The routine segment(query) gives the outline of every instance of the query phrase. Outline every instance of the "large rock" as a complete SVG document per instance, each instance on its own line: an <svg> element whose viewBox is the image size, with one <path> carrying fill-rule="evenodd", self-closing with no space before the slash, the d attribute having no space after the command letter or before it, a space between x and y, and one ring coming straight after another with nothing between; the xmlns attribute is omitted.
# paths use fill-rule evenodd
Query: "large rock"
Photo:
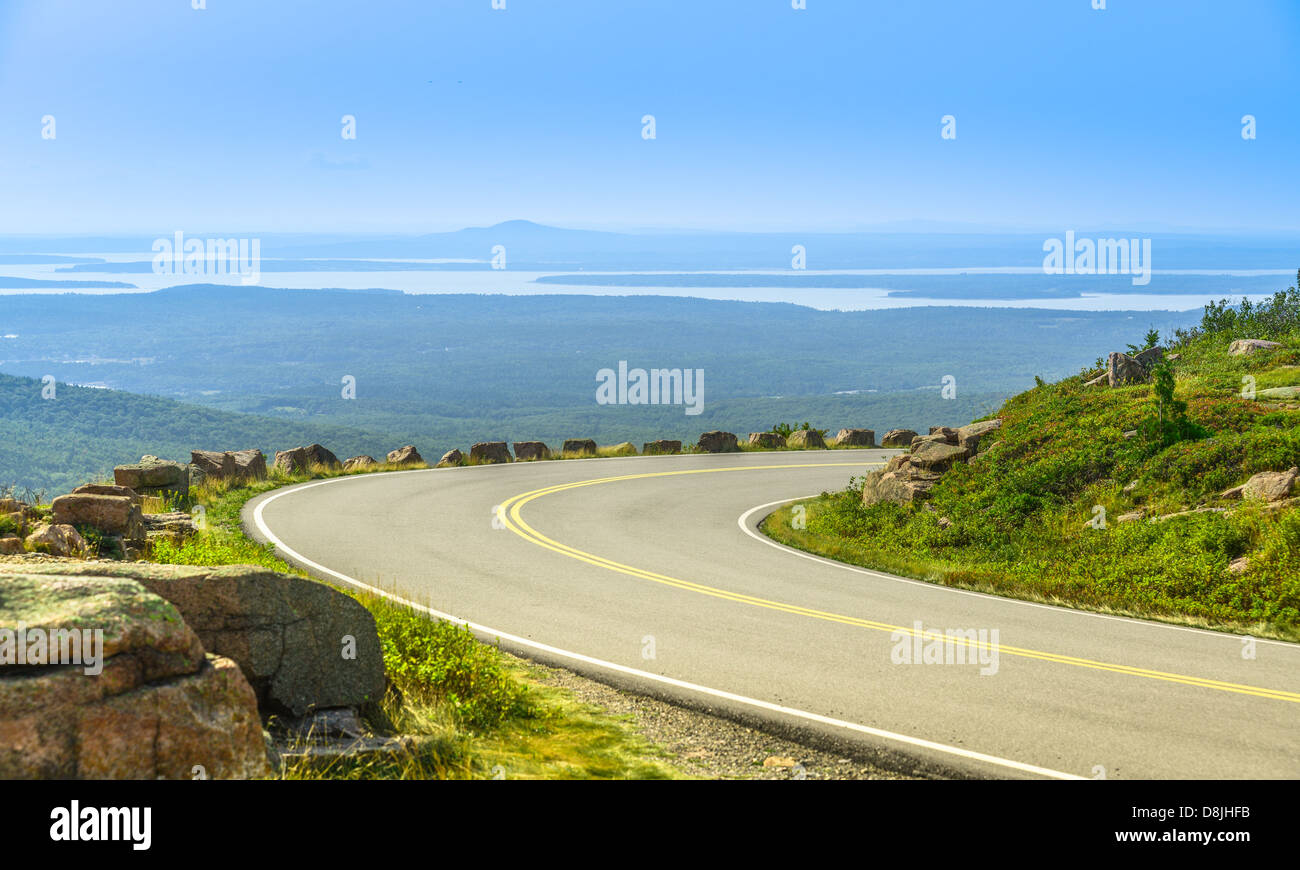
<svg viewBox="0 0 1300 870"><path fill-rule="evenodd" d="M973 435L978 437L989 432L1000 430L1002 426L1002 421L999 417L969 424L956 430L959 442L961 438Z"/></svg>
<svg viewBox="0 0 1300 870"><path fill-rule="evenodd" d="M138 464L118 466L113 470L116 485L130 488L141 495L189 494L189 472L187 466L181 463L163 460L151 455L144 455Z"/></svg>
<svg viewBox="0 0 1300 870"><path fill-rule="evenodd" d="M682 442L678 440L670 440L660 439L653 441L644 443L642 451L643 455L656 455L677 454L681 453L682 446Z"/></svg>
<svg viewBox="0 0 1300 870"><path fill-rule="evenodd" d="M200 567L96 562L77 566L78 577L124 580L136 583L173 605L207 650L234 660L254 689L263 712L303 715L310 709L357 706L381 699L385 686L382 653L373 616L361 603L323 584L301 577L250 566ZM8 568L20 568L29 575L57 575L67 570L61 564L0 565L0 581Z"/></svg>
<svg viewBox="0 0 1300 870"><path fill-rule="evenodd" d="M30 642L32 628L58 644L58 653L43 666L0 668L0 779L193 779L197 765L208 778L252 778L269 773L255 695L236 665L228 659L205 655L200 641L172 606L130 579L68 575L65 565L13 566L0 577L0 626L26 625ZM102 647L97 651L93 633L102 630ZM78 651L73 638L92 642Z"/></svg>
<svg viewBox="0 0 1300 870"><path fill-rule="evenodd" d="M917 435L916 431L905 429L894 429L885 433L881 441L881 446L885 448L907 448L911 446L912 441Z"/></svg>
<svg viewBox="0 0 1300 870"><path fill-rule="evenodd" d="M953 445L957 444L959 439L958 431L952 427L942 426L935 426L929 428L929 434L924 436L918 436L912 440L914 445L921 441L931 441Z"/></svg>
<svg viewBox="0 0 1300 870"><path fill-rule="evenodd" d="M193 780L199 771L208 779L253 779L267 776L269 771L256 698L237 665L225 657L207 656L194 672L144 683L134 688L79 703L56 703L70 696L69 684L90 680L77 670L61 669L36 677L0 679L0 695L21 694L29 701L23 706L0 710L0 776L6 779Z"/></svg>
<svg viewBox="0 0 1300 870"><path fill-rule="evenodd" d="M437 468L452 467L458 466L464 464L465 460L464 454L458 449L453 449L443 454L436 466Z"/></svg>
<svg viewBox="0 0 1300 870"><path fill-rule="evenodd" d="M634 444L625 441L608 447L605 452L609 456L622 457L637 456L638 452Z"/></svg>
<svg viewBox="0 0 1300 870"><path fill-rule="evenodd" d="M137 505L142 504L142 499L140 495L128 487L105 484L85 484L74 489L71 494L78 495L84 494L95 495L104 495L123 496L129 498ZM0 506L0 514L4 507Z"/></svg>
<svg viewBox="0 0 1300 870"><path fill-rule="evenodd" d="M954 446L958 444L958 436L956 430L946 427L939 427L938 431L932 430L931 434L927 435L918 435L912 439L911 447L914 451L919 445L930 443Z"/></svg>
<svg viewBox="0 0 1300 870"><path fill-rule="evenodd" d="M698 445L701 450L711 453L729 452L738 450L738 440L734 433L715 430L701 434Z"/></svg>
<svg viewBox="0 0 1300 870"><path fill-rule="evenodd" d="M268 471L265 457L261 450L255 449L249 449L230 452L235 462L235 475L238 480L245 481L253 481L265 479Z"/></svg>
<svg viewBox="0 0 1300 870"><path fill-rule="evenodd" d="M1300 467L1294 467L1285 471L1277 472L1261 472L1252 476L1246 483L1228 490L1221 494L1221 497L1229 499L1250 498L1268 502L1280 502L1289 497L1298 477L1300 477Z"/></svg>
<svg viewBox="0 0 1300 870"><path fill-rule="evenodd" d="M152 543L161 540L165 540L178 546L196 532L194 516L190 513L182 511L164 513L144 515L145 532L147 540Z"/></svg>
<svg viewBox="0 0 1300 870"><path fill-rule="evenodd" d="M108 699L81 713L78 740L78 776L93 779L193 779L200 773L208 779L261 779L270 773L255 695L236 663L224 657L209 655L198 672Z"/></svg>
<svg viewBox="0 0 1300 870"><path fill-rule="evenodd" d="M101 696L103 692L132 688L148 681L198 671L205 652L198 637L175 608L128 577L81 572L91 564L49 563L0 565L0 628L12 629L19 625L48 634L60 629L102 630L102 672L105 682L69 688L81 698ZM29 660L3 662L7 665L35 665L43 663ZM83 664L94 665L93 656L82 650ZM0 702L0 712L10 706ZM3 683L12 692L14 683ZM96 675L83 669L84 675ZM63 665L67 662L44 662Z"/></svg>
<svg viewBox="0 0 1300 870"><path fill-rule="evenodd" d="M225 480L234 478L236 473L235 459L233 453L212 451L194 450L191 454L191 465L201 473L204 479Z"/></svg>
<svg viewBox="0 0 1300 870"><path fill-rule="evenodd" d="M25 546L22 538L16 535L0 536L0 556L9 555L18 555L26 552Z"/></svg>
<svg viewBox="0 0 1300 870"><path fill-rule="evenodd" d="M274 467L291 474L311 472L314 467L328 468L336 468L342 466L335 454L318 444L314 444L304 447L299 447L284 451L277 451L274 461Z"/></svg>
<svg viewBox="0 0 1300 870"><path fill-rule="evenodd" d="M89 526L110 535L117 535L131 541L143 541L146 535L140 507L129 496L85 494L71 494L57 497L52 501L52 521L54 525Z"/></svg>
<svg viewBox="0 0 1300 870"><path fill-rule="evenodd" d="M1086 382L1085 386L1105 385L1111 387L1148 382L1151 378L1151 370L1165 359L1165 349L1157 346L1143 350L1132 355L1114 351L1108 355L1106 369L1101 375ZM1169 357L1171 360L1179 358L1176 354Z"/></svg>
<svg viewBox="0 0 1300 870"><path fill-rule="evenodd" d="M823 449L827 446L820 432L810 429L793 430L786 440L786 446L795 449Z"/></svg>
<svg viewBox="0 0 1300 870"><path fill-rule="evenodd" d="M981 438L987 434L1000 429L1002 424L1000 419L992 419L967 425L956 430L956 444L966 450L972 457L979 451Z"/></svg>
<svg viewBox="0 0 1300 870"><path fill-rule="evenodd" d="M73 557L83 555L88 549L87 543L74 526L65 524L40 526L27 536L25 541L27 549L61 557Z"/></svg>
<svg viewBox="0 0 1300 870"><path fill-rule="evenodd" d="M523 442L514 442L513 446L515 458L520 461L546 460L551 458L551 451L545 443L538 441L527 441Z"/></svg>
<svg viewBox="0 0 1300 870"><path fill-rule="evenodd" d="M358 471L370 468L376 468L379 464L374 458L368 455L361 455L352 457L344 461L343 468L346 471Z"/></svg>
<svg viewBox="0 0 1300 870"><path fill-rule="evenodd" d="M1155 366L1163 361L1165 356L1164 348L1157 346L1139 352L1131 357L1140 365L1149 372Z"/></svg>
<svg viewBox="0 0 1300 870"><path fill-rule="evenodd" d="M1234 356L1249 355L1259 351L1276 349L1282 346L1280 343L1261 339L1240 339L1232 342L1228 349L1228 354Z"/></svg>
<svg viewBox="0 0 1300 870"><path fill-rule="evenodd" d="M478 442L471 446L470 459L471 464L486 464L507 463L512 461L507 443L503 441Z"/></svg>
<svg viewBox="0 0 1300 870"><path fill-rule="evenodd" d="M387 463L391 465L425 465L425 462L417 450L413 445L407 445L391 451L387 455Z"/></svg>
<svg viewBox="0 0 1300 870"><path fill-rule="evenodd" d="M245 482L265 479L267 475L267 466L264 454L258 448L238 451L192 451L190 465L192 482L207 480L225 480Z"/></svg>
<svg viewBox="0 0 1300 870"><path fill-rule="evenodd" d="M834 442L838 447L852 446L872 448L876 447L874 430L854 428L842 428L837 432Z"/></svg>
<svg viewBox="0 0 1300 870"><path fill-rule="evenodd" d="M597 450L597 446L595 441L591 439L569 439L564 442L562 449L562 453L568 455L595 455Z"/></svg>
<svg viewBox="0 0 1300 870"><path fill-rule="evenodd" d="M912 466L931 471L943 471L948 469L952 464L969 458L970 453L962 447L938 441L926 441L915 445L909 457Z"/></svg>
<svg viewBox="0 0 1300 870"><path fill-rule="evenodd" d="M883 469L871 471L864 477L863 504L870 505L882 502L892 502L903 506L919 502L929 497L930 492L941 476L940 472L912 465L910 455L900 455L892 458Z"/></svg>
<svg viewBox="0 0 1300 870"><path fill-rule="evenodd" d="M1113 352L1108 355L1107 364L1107 381L1110 388L1134 383L1146 383L1150 377L1148 369L1133 357L1121 352Z"/></svg>
<svg viewBox="0 0 1300 870"><path fill-rule="evenodd" d="M758 433L750 433L748 437L748 443L750 447L762 449L778 449L786 446L786 441L782 436L774 432L760 432Z"/></svg>

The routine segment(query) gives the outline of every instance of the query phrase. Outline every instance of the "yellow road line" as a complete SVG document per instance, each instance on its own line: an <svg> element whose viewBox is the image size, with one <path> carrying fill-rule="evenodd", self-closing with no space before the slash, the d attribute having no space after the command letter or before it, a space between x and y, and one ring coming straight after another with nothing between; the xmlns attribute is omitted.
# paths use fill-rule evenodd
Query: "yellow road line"
<svg viewBox="0 0 1300 870"><path fill-rule="evenodd" d="M521 512L524 505L548 495L595 485L648 478L734 472L849 466L860 467L882 463L833 462L698 469L622 475L554 485L513 496L501 505L500 516L506 527L529 542L574 559L633 577L737 603L875 630L941 640L979 650L990 645L938 632L932 632L819 610L730 591L629 566L558 542L540 533L523 520ZM1100 661L998 644L998 652L1015 656L1222 691L1300 703L1300 693L1263 688Z"/></svg>

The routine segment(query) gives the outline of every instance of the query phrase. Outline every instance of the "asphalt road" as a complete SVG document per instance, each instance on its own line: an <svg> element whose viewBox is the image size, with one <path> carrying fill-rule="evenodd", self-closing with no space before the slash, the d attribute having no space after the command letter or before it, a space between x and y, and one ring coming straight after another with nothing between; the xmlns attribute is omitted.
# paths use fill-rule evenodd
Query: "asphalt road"
<svg viewBox="0 0 1300 870"><path fill-rule="evenodd" d="M1239 636L1057 608L954 590L829 562L777 546L753 530L763 517L782 502L842 487L893 452L863 450L727 454L540 462L344 477L274 491L248 503L245 527L321 577L367 585L470 624L508 649L697 706L849 744L897 767L972 775L1104 778L1300 778L1300 645L1258 640L1251 651ZM950 642L934 639L948 630L967 632Z"/></svg>

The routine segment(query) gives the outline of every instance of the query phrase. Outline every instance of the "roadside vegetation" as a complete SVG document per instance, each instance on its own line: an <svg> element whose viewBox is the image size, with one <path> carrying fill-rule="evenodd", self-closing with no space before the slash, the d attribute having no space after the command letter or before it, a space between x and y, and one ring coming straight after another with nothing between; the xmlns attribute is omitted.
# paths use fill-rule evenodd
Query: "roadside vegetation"
<svg viewBox="0 0 1300 870"><path fill-rule="evenodd" d="M338 585L338 590L359 600L375 615L390 688L381 702L361 712L374 734L406 737L406 749L393 753L319 759L291 752L278 774L285 779L568 779L681 778L665 755L636 733L628 722L574 700L568 692L539 683L539 670L476 639L468 629L427 616L407 606L364 591ZM261 545L243 535L239 514L248 499L279 486L343 474L335 469L315 468L309 473L291 475L273 468L266 480L250 484L204 483L191 494L191 503L205 505L207 527L178 545L160 540L153 545L151 559L159 563L210 566L245 563L306 576L276 556L273 547ZM369 471L396 470L383 464Z"/></svg>
<svg viewBox="0 0 1300 870"><path fill-rule="evenodd" d="M1009 400L996 415L1004 422L987 453L946 473L921 507L861 503L861 480L807 503L801 528L793 528L790 507L767 519L763 529L778 541L835 559L937 583L1094 610L1138 615L1300 641L1300 505L1223 500L1219 494L1261 471L1282 471L1300 464L1300 391L1263 392L1272 388L1300 386L1300 289L1293 287L1261 305L1217 303L1207 306L1201 324L1167 337L1171 360L1154 370L1152 383L1110 388L1084 386L1095 371L1040 385ZM1230 357L1228 347L1235 339L1262 339L1281 343L1279 348Z"/></svg>

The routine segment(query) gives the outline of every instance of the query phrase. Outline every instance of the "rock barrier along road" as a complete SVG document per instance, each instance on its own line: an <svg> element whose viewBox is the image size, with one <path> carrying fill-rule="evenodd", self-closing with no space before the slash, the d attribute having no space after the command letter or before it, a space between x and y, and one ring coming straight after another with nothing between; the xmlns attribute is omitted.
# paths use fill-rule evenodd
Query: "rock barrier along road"
<svg viewBox="0 0 1300 870"><path fill-rule="evenodd" d="M836 450L553 461L351 476L307 483L267 493L246 505L243 522L252 534L324 579L367 586L462 622L503 648L661 697L845 745L901 768L970 776L1080 778L1300 778L1300 645L1241 636L1065 609L953 589L844 565L776 545L755 529L780 504L843 486L895 452L879 450ZM949 630L974 632L940 643L932 636ZM925 662L935 649L945 663Z"/></svg>

